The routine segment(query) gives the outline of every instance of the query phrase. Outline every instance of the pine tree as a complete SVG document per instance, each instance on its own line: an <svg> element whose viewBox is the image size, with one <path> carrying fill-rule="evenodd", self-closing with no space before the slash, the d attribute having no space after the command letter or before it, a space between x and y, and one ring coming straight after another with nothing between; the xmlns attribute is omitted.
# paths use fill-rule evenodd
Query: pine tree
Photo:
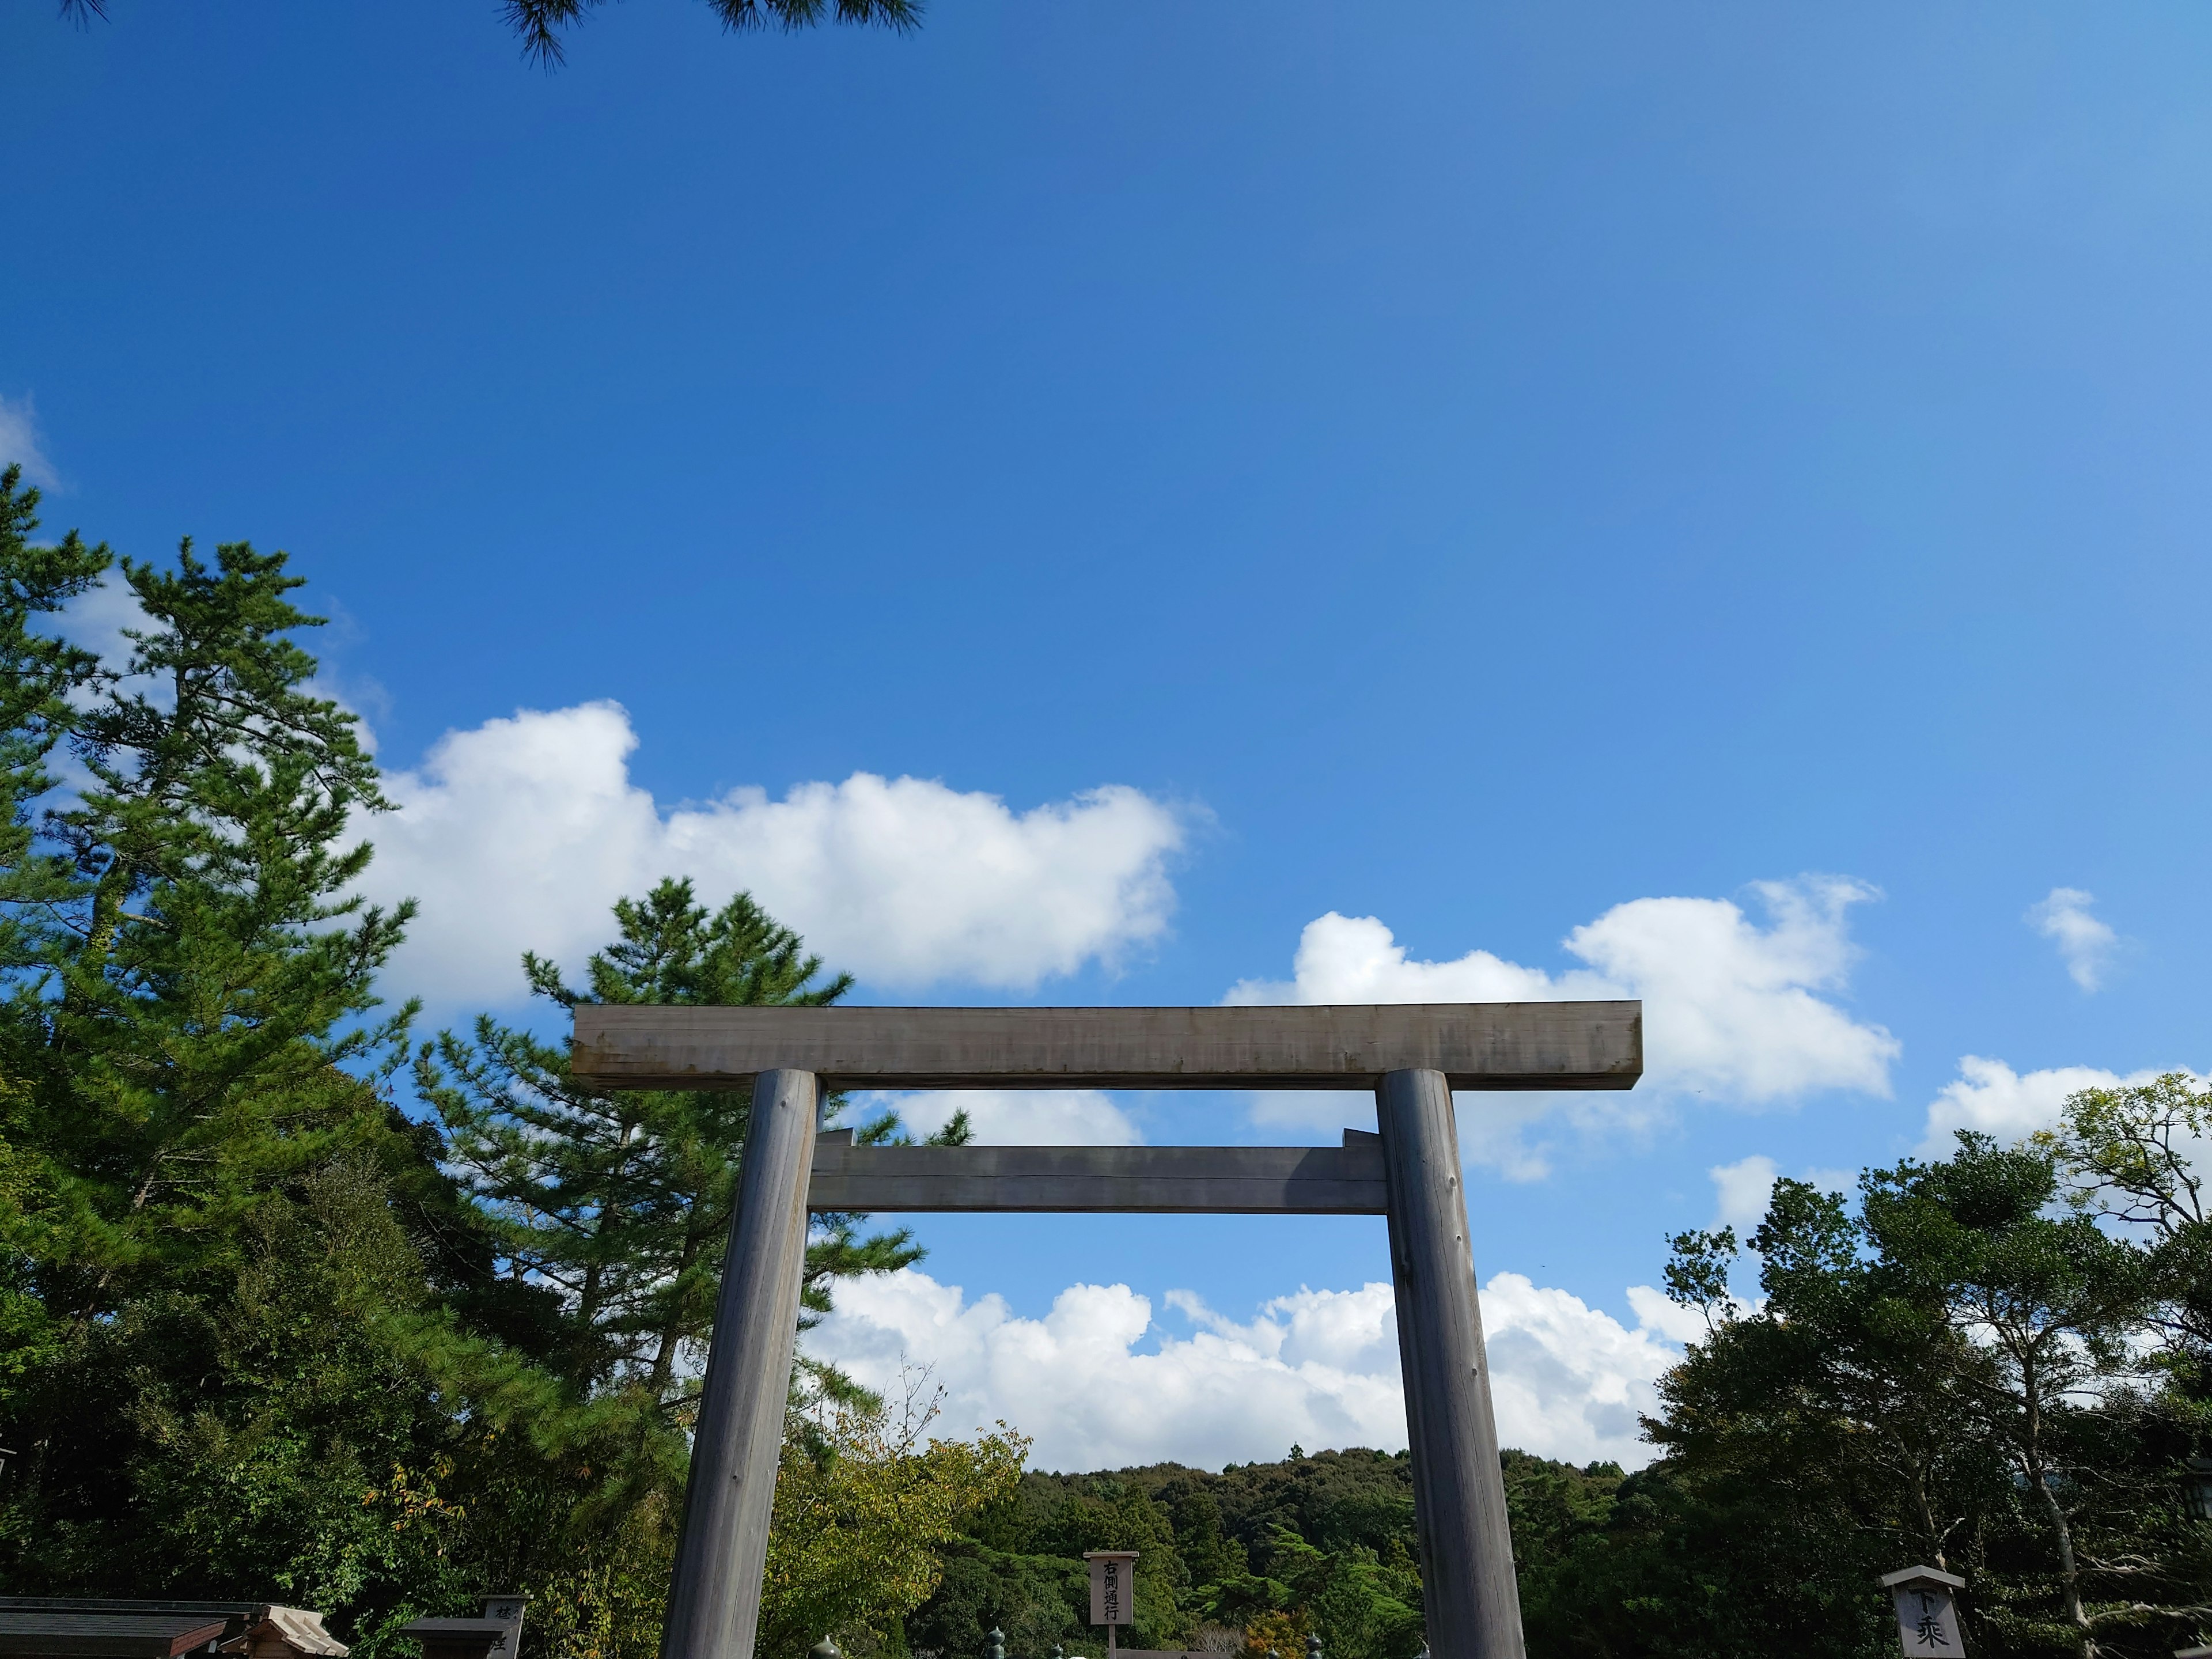
<svg viewBox="0 0 2212 1659"><path fill-rule="evenodd" d="M394 1213L387 1176L434 1200L437 1176L375 1086L407 1014L376 1023L374 979L408 916L366 908L347 893L370 857L348 819L383 805L351 715L308 689L315 663L289 636L318 623L294 606L285 556L227 544L210 567L185 544L173 570L124 560L120 571L145 617L119 669L51 638L37 626L108 568L106 548L32 545L37 499L10 474L0 487L0 744L10 801L0 882L7 954L0 970L0 1237L15 1364L0 1372L0 1434L23 1455L0 1497L0 1558L13 1584L167 1589L167 1575L195 1576L205 1593L261 1590L314 1552L308 1513L361 1501L356 1472L385 1468L442 1426L419 1392L398 1417L394 1355L374 1358L375 1310L424 1297L423 1261L403 1229L377 1272L364 1272L352 1243L392 1232L337 1224L337 1211ZM272 1297L271 1240L333 1257L332 1282L370 1287L350 1299L356 1398L384 1402L381 1428L315 1406L343 1382L325 1364L321 1390L291 1388L314 1344L300 1334L328 1297ZM226 1566L208 1559L201 1496L260 1489L271 1528ZM56 787L59 749L75 764L70 793ZM286 1340L258 1346L245 1334L255 1322Z"/></svg>
<svg viewBox="0 0 2212 1659"><path fill-rule="evenodd" d="M696 1398L749 1118L750 1097L744 1091L605 1091L576 1082L565 1047L482 1016L466 1037L449 1030L420 1046L414 1061L415 1086L445 1129L447 1158L492 1226L504 1281L521 1293L543 1292L541 1329L517 1344L533 1364L493 1382L501 1356L487 1352L477 1376L453 1375L544 1459L512 1546L515 1582L574 1581L560 1552L589 1534L625 1530L627 1554L652 1571L680 1506ZM714 912L697 902L690 882L673 878L614 907L617 939L588 961L584 990L568 987L554 963L528 954L522 965L530 990L564 1012L580 1003L825 1006L847 992L849 975L823 976L822 960L744 893ZM902 1267L922 1255L907 1231L867 1232L863 1217L818 1217L801 1295L807 1322L828 1312L835 1279ZM868 1403L835 1368L801 1359L802 1393ZM861 1138L879 1142L901 1134L896 1117L884 1114L860 1128ZM940 1139L965 1139L965 1117L957 1117Z"/></svg>
<svg viewBox="0 0 2212 1659"><path fill-rule="evenodd" d="M53 786L51 758L76 722L73 702L99 678L97 655L38 630L36 625L94 587L113 561L106 546L87 547L74 530L58 545L36 545L29 538L38 525L39 490L22 486L20 465L0 471L0 971L36 965L37 918L45 902L69 890L68 875L48 858L34 858L33 805Z"/></svg>
<svg viewBox="0 0 2212 1659"><path fill-rule="evenodd" d="M385 806L351 714L305 690L316 665L288 635L321 623L291 605L285 556L228 544L210 569L185 542L173 573L125 560L121 569L149 623L130 631L131 658L70 726L68 741L88 777L76 799L49 811L40 831L53 886L27 928L35 960L10 986L14 1073L32 1092L40 1144L54 1176L51 1292L66 1291L76 1327L112 1311L137 1278L226 1256L233 1221L283 1180L327 1160L341 1142L382 1133L386 1118L358 1069L390 1048L406 1017L370 1024L375 972L397 945L412 906L386 913L346 894L372 855L368 842L345 839L349 813Z"/></svg>

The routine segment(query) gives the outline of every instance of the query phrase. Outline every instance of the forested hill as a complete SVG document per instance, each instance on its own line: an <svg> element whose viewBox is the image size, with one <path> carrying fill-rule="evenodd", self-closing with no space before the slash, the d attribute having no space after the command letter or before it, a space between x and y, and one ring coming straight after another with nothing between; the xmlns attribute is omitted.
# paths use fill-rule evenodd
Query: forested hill
<svg viewBox="0 0 2212 1659"><path fill-rule="evenodd" d="M1360 1449L1308 1454L1295 1451L1283 1462L1231 1466L1216 1474L1171 1463L1091 1474L1025 1475L1018 1490L985 1511L968 1542L945 1552L945 1577L936 1594L907 1624L910 1648L951 1656L981 1655L993 1626L1003 1630L1011 1659L1034 1659L1060 1645L1072 1654L1103 1651L1085 1620L1085 1549L1137 1550L1137 1624L1124 1643L1140 1648L1241 1647L1248 1628L1287 1659L1303 1652L1306 1635L1319 1635L1326 1654L1406 1659L1421 1648L1411 1463L1407 1455ZM1540 1601L1574 1541L1606 1526L1624 1476L1614 1464L1581 1468L1509 1449L1503 1456L1525 1599Z"/></svg>

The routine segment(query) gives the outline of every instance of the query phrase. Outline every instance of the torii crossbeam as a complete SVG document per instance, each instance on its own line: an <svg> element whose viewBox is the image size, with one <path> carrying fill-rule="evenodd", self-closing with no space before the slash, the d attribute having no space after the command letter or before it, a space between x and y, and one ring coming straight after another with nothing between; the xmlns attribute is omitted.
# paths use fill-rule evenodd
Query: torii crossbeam
<svg viewBox="0 0 2212 1659"><path fill-rule="evenodd" d="M573 1067L577 1081L600 1088L752 1088L753 1104L701 1406L661 1659L752 1659L810 1210L1384 1213L1388 1218L1431 1653L1437 1659L1522 1659L1523 1643L1458 1156L1452 1091L1629 1089L1642 1073L1641 1003L1593 1002L1176 1008L722 1008L585 1005L575 1008ZM854 1146L848 1133L817 1133L821 1099L832 1090L851 1088L1373 1089L1379 1133L1347 1131L1341 1148Z"/></svg>

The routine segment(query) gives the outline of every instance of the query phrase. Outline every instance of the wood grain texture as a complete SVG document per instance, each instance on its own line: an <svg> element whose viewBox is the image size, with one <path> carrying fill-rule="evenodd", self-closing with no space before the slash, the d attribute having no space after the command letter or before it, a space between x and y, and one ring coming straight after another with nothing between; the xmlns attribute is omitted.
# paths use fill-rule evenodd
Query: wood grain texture
<svg viewBox="0 0 2212 1659"><path fill-rule="evenodd" d="M817 1144L808 1202L810 1210L905 1212L959 1211L1381 1214L1387 1206L1380 1139L1348 1130L1342 1147L1024 1146L869 1146L824 1134Z"/></svg>
<svg viewBox="0 0 2212 1659"><path fill-rule="evenodd" d="M808 1224L805 1195L817 1132L819 1092L816 1078L802 1071L763 1072L756 1086L689 1472L684 1513L661 1639L660 1659L753 1659L774 1490L785 1425Z"/></svg>
<svg viewBox="0 0 2212 1659"><path fill-rule="evenodd" d="M1426 1636L1431 1659L1525 1659L1516 1582L1465 1206L1451 1093L1437 1072L1413 1070L1392 1073L1378 1091L1378 1124L1389 1195L1389 1229L1422 1567Z"/></svg>
<svg viewBox="0 0 2212 1659"><path fill-rule="evenodd" d="M573 1063L578 1081L602 1088L739 1088L761 1072L784 1066L817 1073L826 1088L1112 1087L1156 1089L1373 1089L1389 1072L1419 1068L1441 1073L1453 1090L1629 1089L1644 1069L1640 1001L1624 1001L1243 1007L1091 1008L690 1007L584 1005L575 1008Z"/></svg>

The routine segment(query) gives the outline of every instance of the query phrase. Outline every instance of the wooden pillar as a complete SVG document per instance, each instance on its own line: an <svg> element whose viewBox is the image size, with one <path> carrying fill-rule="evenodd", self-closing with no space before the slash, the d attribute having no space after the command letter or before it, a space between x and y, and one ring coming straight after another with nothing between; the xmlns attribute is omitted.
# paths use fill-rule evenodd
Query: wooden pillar
<svg viewBox="0 0 2212 1659"><path fill-rule="evenodd" d="M757 1075L694 1442L684 1519L660 1649L662 1659L751 1659L754 1651L769 1530L791 1376L807 1229L806 1195L816 1135L819 1090L814 1073L770 1069Z"/></svg>
<svg viewBox="0 0 2212 1659"><path fill-rule="evenodd" d="M1415 1491L1429 1650L1435 1659L1523 1659L1524 1651L1508 1519L1468 1229L1451 1093L1442 1072L1412 1068L1385 1073L1377 1096L1388 1198L1389 1231Z"/></svg>

